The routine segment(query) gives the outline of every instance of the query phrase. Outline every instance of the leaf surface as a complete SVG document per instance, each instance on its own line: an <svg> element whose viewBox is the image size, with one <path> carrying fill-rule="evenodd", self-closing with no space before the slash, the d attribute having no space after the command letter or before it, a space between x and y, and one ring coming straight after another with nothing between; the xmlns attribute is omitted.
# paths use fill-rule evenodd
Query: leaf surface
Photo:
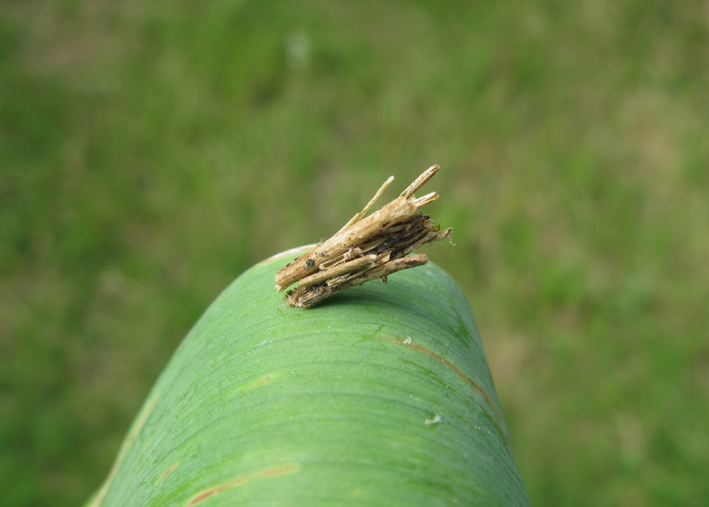
<svg viewBox="0 0 709 507"><path fill-rule="evenodd" d="M105 484L87 506L317 506L321 505L368 506L529 505L470 307L456 284L445 272L432 263L392 275L386 285L375 281L334 296L314 309L289 308L273 289L274 273L288 260L281 256L259 263L236 279L205 312L172 357L135 420Z"/></svg>

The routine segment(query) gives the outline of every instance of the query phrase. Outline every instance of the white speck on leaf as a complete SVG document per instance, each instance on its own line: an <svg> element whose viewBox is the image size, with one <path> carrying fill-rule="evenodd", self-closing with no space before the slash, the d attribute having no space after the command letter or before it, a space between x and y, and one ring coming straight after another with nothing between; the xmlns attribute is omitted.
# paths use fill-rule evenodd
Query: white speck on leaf
<svg viewBox="0 0 709 507"><path fill-rule="evenodd" d="M439 416L438 414L434 416L433 419L426 419L425 421L425 425L429 426L430 425L442 423L443 421L440 415Z"/></svg>

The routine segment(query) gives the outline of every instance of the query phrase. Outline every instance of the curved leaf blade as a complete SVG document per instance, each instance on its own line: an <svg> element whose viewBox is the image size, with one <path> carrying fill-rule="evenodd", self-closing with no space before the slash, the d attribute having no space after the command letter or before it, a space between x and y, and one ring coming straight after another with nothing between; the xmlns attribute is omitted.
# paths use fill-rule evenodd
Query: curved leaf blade
<svg viewBox="0 0 709 507"><path fill-rule="evenodd" d="M517 466L470 307L454 281L434 264L392 275L387 285L373 282L335 296L314 310L288 307L272 288L274 275L284 260L277 256L253 267L234 281L213 303L184 340L161 375L132 426L106 483L89 505L96 506L159 505L189 506L264 505L365 505L369 506L530 505Z"/></svg>

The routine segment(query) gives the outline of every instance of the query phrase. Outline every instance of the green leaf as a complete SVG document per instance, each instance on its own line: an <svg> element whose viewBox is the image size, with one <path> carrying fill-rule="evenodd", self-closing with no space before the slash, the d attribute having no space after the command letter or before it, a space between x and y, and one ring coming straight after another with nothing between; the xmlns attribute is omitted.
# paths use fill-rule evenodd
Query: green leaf
<svg viewBox="0 0 709 507"><path fill-rule="evenodd" d="M334 296L314 309L289 308L273 289L275 273L296 251L257 264L234 281L205 312L170 360L135 420L105 484L87 506L287 506L351 505L368 506L529 505L470 307L456 284L443 270L432 264L392 275L386 285L375 281Z"/></svg>

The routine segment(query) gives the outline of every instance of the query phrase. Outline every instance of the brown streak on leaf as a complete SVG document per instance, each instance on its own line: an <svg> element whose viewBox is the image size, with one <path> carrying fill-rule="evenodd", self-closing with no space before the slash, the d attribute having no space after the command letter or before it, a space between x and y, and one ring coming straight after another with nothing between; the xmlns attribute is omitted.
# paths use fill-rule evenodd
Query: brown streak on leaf
<svg viewBox="0 0 709 507"><path fill-rule="evenodd" d="M143 426L148 417L152 411L156 403L158 397L156 396L151 402L141 417L139 421L134 429L131 433L128 439L128 444L132 443L135 438L140 430Z"/></svg>
<svg viewBox="0 0 709 507"><path fill-rule="evenodd" d="M216 488L209 490L199 494L195 497L193 499L188 505L188 506L192 506L197 504L217 493L223 489L221 488Z"/></svg>
<svg viewBox="0 0 709 507"><path fill-rule="evenodd" d="M401 341L392 337L383 337L398 344L410 347L426 354L441 362L445 365L450 368L471 385L472 388L482 396L501 422L502 422L502 418L486 392L475 382L456 366L446 359L438 354L420 345L406 341Z"/></svg>
<svg viewBox="0 0 709 507"><path fill-rule="evenodd" d="M234 392L240 392L250 390L273 381L277 377L273 374L268 374L243 386L237 388Z"/></svg>
<svg viewBox="0 0 709 507"><path fill-rule="evenodd" d="M176 469L179 464L179 461L173 464L156 482L157 483L161 482L163 480L168 476Z"/></svg>
<svg viewBox="0 0 709 507"><path fill-rule="evenodd" d="M189 501L185 507L191 507L220 492L240 486L253 479L270 477L282 475L287 473L291 473L297 470L299 466L293 465L286 465L284 466L268 468L233 480L221 485L210 488L198 494Z"/></svg>
<svg viewBox="0 0 709 507"><path fill-rule="evenodd" d="M256 477L268 477L286 474L287 473L293 472L298 468L295 466L289 466L275 467L268 469L266 469L256 474Z"/></svg>

